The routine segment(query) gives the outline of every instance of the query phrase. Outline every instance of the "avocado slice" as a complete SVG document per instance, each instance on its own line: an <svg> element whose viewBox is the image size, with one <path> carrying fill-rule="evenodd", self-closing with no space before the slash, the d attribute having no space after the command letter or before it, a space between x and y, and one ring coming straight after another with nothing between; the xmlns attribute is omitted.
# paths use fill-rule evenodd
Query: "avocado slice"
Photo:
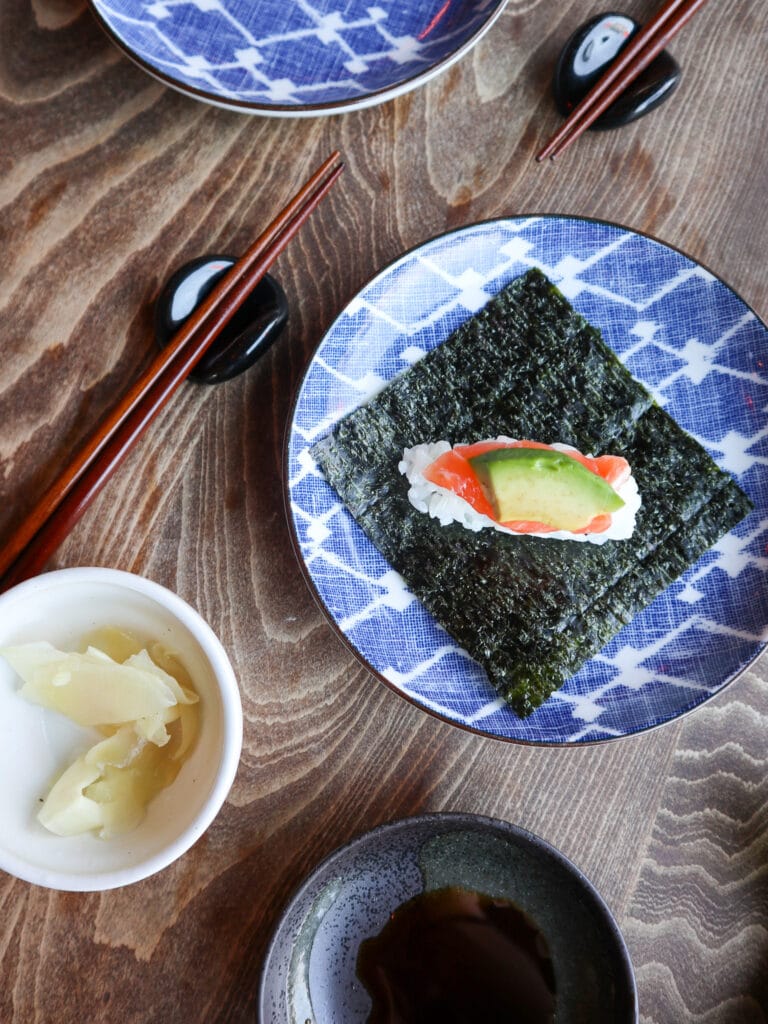
<svg viewBox="0 0 768 1024"><path fill-rule="evenodd" d="M574 531L584 528L597 515L614 512L624 505L623 500L605 480L565 453L551 449L509 447L496 449L471 457L469 461L494 509L497 520L501 523L516 521L530 521L542 523L556 530Z"/></svg>

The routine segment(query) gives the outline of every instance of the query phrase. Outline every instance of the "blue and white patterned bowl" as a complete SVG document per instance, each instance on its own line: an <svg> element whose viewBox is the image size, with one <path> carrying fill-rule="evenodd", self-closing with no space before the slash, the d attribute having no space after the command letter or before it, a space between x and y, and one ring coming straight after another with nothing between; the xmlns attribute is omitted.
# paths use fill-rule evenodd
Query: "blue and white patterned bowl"
<svg viewBox="0 0 768 1024"><path fill-rule="evenodd" d="M336 319L317 350L298 393L286 449L286 490L294 541L308 580L327 616L365 665L399 694L449 722L496 738L540 744L582 743L616 738L660 725L700 705L754 660L768 640L768 328L727 285L679 251L614 224L568 217L535 216L482 223L442 236L403 256L373 279ZM752 498L756 510L655 601L529 718L522 720L497 699L481 668L445 634L359 529L310 456L310 446L344 416L438 343L510 281L533 265L542 269L587 319L600 328L606 341L682 427L696 437Z"/></svg>
<svg viewBox="0 0 768 1024"><path fill-rule="evenodd" d="M507 0L372 0L152 0L90 0L93 10L113 40L144 69L167 84L198 99L243 112L293 117L338 113L377 104L417 87L464 55L492 25Z"/></svg>
<svg viewBox="0 0 768 1024"><path fill-rule="evenodd" d="M507 822L471 814L425 814L385 824L362 835L329 856L308 877L286 907L273 936L263 965L257 1016L261 1024L302 1024L306 1021L361 1024L368 1020L372 1003L355 972L361 942L378 934L398 907L419 894L455 886L513 902L533 920L547 940L557 985L557 1024L609 1021L613 1024L637 1024L637 995L632 965L622 935L602 898L577 867L542 839Z"/></svg>

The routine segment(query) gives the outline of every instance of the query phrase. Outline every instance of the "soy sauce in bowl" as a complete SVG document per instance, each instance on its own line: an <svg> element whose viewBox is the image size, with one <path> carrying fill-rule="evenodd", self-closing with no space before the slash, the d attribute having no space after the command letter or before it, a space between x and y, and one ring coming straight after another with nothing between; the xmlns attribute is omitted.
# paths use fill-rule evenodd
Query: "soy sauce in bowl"
<svg viewBox="0 0 768 1024"><path fill-rule="evenodd" d="M374 1002L367 1024L469 1024L475 1022L518 1024L553 1024L555 1008L555 975L546 939L534 921L512 902L454 886L421 893L397 908L379 934L361 943L357 961L357 973Z"/></svg>

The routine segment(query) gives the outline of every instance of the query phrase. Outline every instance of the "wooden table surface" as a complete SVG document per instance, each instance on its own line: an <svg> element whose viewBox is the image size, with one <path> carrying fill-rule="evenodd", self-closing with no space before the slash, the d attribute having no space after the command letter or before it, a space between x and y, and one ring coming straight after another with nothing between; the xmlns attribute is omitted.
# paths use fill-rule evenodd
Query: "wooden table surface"
<svg viewBox="0 0 768 1024"><path fill-rule="evenodd" d="M569 213L614 220L675 245L723 276L764 319L768 316L768 120L765 103L767 6L725 0L707 5L670 46L683 68L682 85L664 108L617 132L587 134L556 164L536 165L532 156L559 123L548 87L558 49L588 12L578 0L512 0L492 30L464 60L416 92L369 110L299 121L253 118L203 105L163 87L125 59L103 35L83 0L6 0L0 12L1 217L0 533L7 533L151 354L151 306L162 282L182 261L210 250L240 252L328 152L339 147L347 164L342 180L274 268L291 301L290 327L276 347L249 373L219 388L186 385L58 552L52 565L97 564L137 572L170 587L197 608L223 639L240 681L245 717L243 756L230 798L209 831L181 861L143 883L103 894L62 894L0 875L0 1020L4 1024L251 1023L264 949L286 899L309 870L337 845L381 822L424 811L468 810L517 822L556 845L595 882L619 921L636 967L642 1022L755 1024L768 1020L768 662L764 657L697 713L642 736L579 749L534 749L478 738L424 714L375 681L340 642L314 603L293 554L283 510L281 454L291 397L314 348L335 316L370 276L401 252L449 228L506 214ZM624 9L645 21L657 4L635 0Z"/></svg>

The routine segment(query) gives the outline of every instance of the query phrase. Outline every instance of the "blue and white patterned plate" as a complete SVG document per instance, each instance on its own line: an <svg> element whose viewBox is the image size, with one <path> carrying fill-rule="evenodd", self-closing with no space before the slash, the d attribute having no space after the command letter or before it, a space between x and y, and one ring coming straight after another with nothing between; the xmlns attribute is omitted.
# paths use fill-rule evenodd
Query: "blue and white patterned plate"
<svg viewBox="0 0 768 1024"><path fill-rule="evenodd" d="M743 670L762 651L768 636L768 326L720 279L673 248L615 225L578 218L543 216L484 222L435 239L400 258L371 281L337 318L318 348L298 393L287 445L286 489L294 540L309 581L327 615L365 664L399 694L447 721L495 737L531 743L576 743L610 739L651 728L695 708ZM482 670L436 624L360 530L316 467L309 449L333 424L449 335L506 284L531 266L542 269L586 318L601 329L605 339L683 428L696 437L752 498L756 510L630 624L529 718L521 720L497 699Z"/></svg>
<svg viewBox="0 0 768 1024"><path fill-rule="evenodd" d="M505 6L504 0L302 0L92 0L91 6L112 39L143 68L172 87L201 100L250 113L293 117L337 113L377 104L416 87L461 58L490 27Z"/></svg>

